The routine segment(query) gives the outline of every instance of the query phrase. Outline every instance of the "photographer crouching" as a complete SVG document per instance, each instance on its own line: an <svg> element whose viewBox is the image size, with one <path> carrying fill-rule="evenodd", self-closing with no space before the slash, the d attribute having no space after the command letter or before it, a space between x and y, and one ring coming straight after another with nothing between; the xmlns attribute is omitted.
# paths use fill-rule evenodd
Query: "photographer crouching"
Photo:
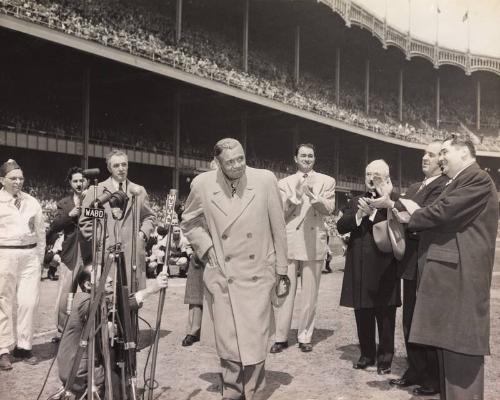
<svg viewBox="0 0 500 400"><path fill-rule="evenodd" d="M84 266L77 278L81 292L76 293L66 329L61 339L57 359L59 374L62 386L56 393L49 397L49 400L57 400L79 398L84 394L87 388L88 366L87 354L85 351L79 364L76 376L71 387L65 390L65 386L67 382L74 363L76 354L88 316L91 302L91 266ZM146 288L130 295L128 301L131 310L138 310L148 298L168 286L168 280L166 272L161 272L155 281ZM106 389L104 384L105 378L105 373L102 361L102 349L97 345L94 367L94 384L99 394L104 394ZM120 378L112 362L112 383L114 388L113 393L119 393ZM105 291L108 296L113 295L113 282L109 275L106 279ZM110 335L114 332L114 327L110 326Z"/></svg>

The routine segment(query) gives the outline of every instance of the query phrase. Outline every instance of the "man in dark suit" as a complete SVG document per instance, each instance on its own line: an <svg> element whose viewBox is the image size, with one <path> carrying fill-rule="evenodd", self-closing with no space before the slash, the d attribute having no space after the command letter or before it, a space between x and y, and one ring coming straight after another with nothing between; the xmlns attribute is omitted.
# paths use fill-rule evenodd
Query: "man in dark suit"
<svg viewBox="0 0 500 400"><path fill-rule="evenodd" d="M377 246L374 236L374 226L387 220L387 210L371 208L368 204L368 199L376 196L373 179L378 176L385 180L389 180L389 166L382 160L375 160L366 167L365 177L367 190L365 194L353 198L342 211L344 215L337 221L337 229L340 234L350 233L350 238L347 249L344 276L340 302L341 306L354 308L361 353L360 359L352 366L356 369L364 369L377 363L378 374L387 374L391 372L391 367L394 351L394 340L396 307L401 305L400 292L400 282L397 272L397 262L392 252L382 252ZM379 345L377 350L375 338L376 324L378 327Z"/></svg>
<svg viewBox="0 0 500 400"><path fill-rule="evenodd" d="M439 159L442 170L450 179L441 195L429 206L414 210L409 221L409 230L420 232L419 257L419 280L417 296L409 340L416 343L437 347L441 381L441 399L484 399L484 356L490 353L489 339L490 333L490 290L499 216L497 191L491 177L476 164L474 144L468 138L455 136L443 141Z"/></svg>
<svg viewBox="0 0 500 400"><path fill-rule="evenodd" d="M46 234L47 245L53 245L57 238L59 233L63 232L64 238L60 255L61 261L59 268L59 284L58 293L56 301L56 323L59 332L62 332L67 317L66 312L68 295L74 285L78 270L77 265L80 265L82 259L87 263L90 259L90 254L91 250L79 233L78 221L81 213L81 206L85 191L86 181L81 168L77 167L72 167L68 170L67 177L67 181L71 188L72 193L58 202L54 219L49 228Z"/></svg>
<svg viewBox="0 0 500 400"><path fill-rule="evenodd" d="M439 382L438 363L436 350L432 347L420 345L408 342L415 304L417 287L418 234L407 231L405 240L406 246L404 257L399 264L399 268L403 282L403 329L408 362L408 367L401 379L391 379L389 384L400 387L405 387L413 385L420 385L412 391L416 395L432 395L439 392ZM403 198L407 198L412 200L422 207L429 205L440 195L449 178L442 174L438 160L441 147L441 141L434 141L427 146L422 159L422 170L426 179L410 186Z"/></svg>

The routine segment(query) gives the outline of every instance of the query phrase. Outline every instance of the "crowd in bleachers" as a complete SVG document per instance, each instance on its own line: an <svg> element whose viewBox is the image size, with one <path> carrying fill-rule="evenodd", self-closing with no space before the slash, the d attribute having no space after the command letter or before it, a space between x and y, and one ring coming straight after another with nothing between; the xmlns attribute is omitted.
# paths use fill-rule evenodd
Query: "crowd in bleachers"
<svg viewBox="0 0 500 400"><path fill-rule="evenodd" d="M428 122L432 114L432 106L427 101L414 98L406 100L405 111L407 122L401 123L395 121L397 106L395 102L375 94L371 95L371 115L364 115L362 92L347 85L342 88L340 105L336 105L333 98L332 83L318 78L310 74L303 74L297 87L293 84L292 79L286 68L273 60L271 56L263 52L250 52L250 74L239 69L240 57L238 48L223 36L194 27L185 28L180 43L174 43L173 38L174 21L166 14L156 13L137 5L129 5L113 0L98 2L51 0L0 0L0 11L39 24L131 53L207 78L265 97L364 129L403 140L415 142L427 142L434 138L441 138L446 132L431 127ZM487 137L477 143L478 149L500 151L500 145L497 138ZM130 145L169 151L169 143L148 142L146 137ZM98 140L113 141L117 136L123 140L122 132L110 131L96 131L95 136ZM494 110L485 108L484 119L491 126L500 126L498 115ZM451 115L464 115L460 104L453 104L444 111ZM194 150L193 154L203 154L203 151Z"/></svg>

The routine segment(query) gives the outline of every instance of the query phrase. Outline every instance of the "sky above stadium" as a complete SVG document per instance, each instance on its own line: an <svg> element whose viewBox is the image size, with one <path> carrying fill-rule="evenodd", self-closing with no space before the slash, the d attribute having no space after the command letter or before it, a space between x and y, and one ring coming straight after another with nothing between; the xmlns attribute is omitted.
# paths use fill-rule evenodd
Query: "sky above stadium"
<svg viewBox="0 0 500 400"><path fill-rule="evenodd" d="M411 36L434 44L437 38L441 46L467 52L468 45L470 44L471 53L500 57L500 0L355 0L353 1L382 19L386 16L388 24L406 33L410 27Z"/></svg>

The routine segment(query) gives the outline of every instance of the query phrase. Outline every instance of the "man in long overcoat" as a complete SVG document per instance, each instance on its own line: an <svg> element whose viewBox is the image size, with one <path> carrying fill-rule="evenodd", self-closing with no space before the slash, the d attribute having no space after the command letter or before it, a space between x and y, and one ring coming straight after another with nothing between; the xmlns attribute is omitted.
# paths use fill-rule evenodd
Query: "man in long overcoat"
<svg viewBox="0 0 500 400"><path fill-rule="evenodd" d="M107 233L106 248L120 241L124 253L126 268L127 282L130 288L131 283L132 255L132 236L137 234L137 247L135 264L137 268L136 272L137 280L137 290L146 288L145 243L153 232L156 224L156 218L149 204L149 199L145 188L128 180L128 156L120 150L112 150L106 157L108 169L112 176L97 185L97 195L98 199L105 191L113 192L122 191L127 194L128 200L126 208L123 215L117 215L121 212L111 208L109 202L104 205L104 210L107 215ZM92 238L92 219L82 213L80 220L80 227L83 235L89 242ZM82 204L82 209L92 206L93 198L93 187L90 186ZM134 195L137 203L136 224L138 232L133 232L132 201Z"/></svg>
<svg viewBox="0 0 500 400"><path fill-rule="evenodd" d="M434 204L414 211L409 222L409 229L420 232L419 267L420 277L414 314L410 334L410 341L437 347L441 377L441 399L482 399L484 395L484 356L490 353L489 339L490 333L490 290L499 216L497 191L491 177L476 164L474 144L467 138L453 137L444 141L440 155L440 161L443 172L451 179Z"/></svg>
<svg viewBox="0 0 500 400"><path fill-rule="evenodd" d="M364 194L353 198L342 211L344 215L337 221L337 229L340 234L351 233L347 249L344 276L341 294L340 305L354 309L361 352L360 360L352 366L356 369L364 369L377 363L378 374L388 374L391 370L391 365L394 352L394 340L396 307L401 305L400 292L400 282L397 272L397 265L396 260L392 252L388 253L380 251L375 241L373 230L374 225L387 219L387 209L378 210L369 208L367 200L376 196L373 180L374 176L381 176L385 179L389 179L389 166L382 160L375 160L366 166L365 181L368 191ZM378 327L379 345L377 350L375 335L376 323Z"/></svg>
<svg viewBox="0 0 500 400"><path fill-rule="evenodd" d="M193 181L183 216L181 227L199 258L206 262L204 274L205 296L203 319L209 318L213 325L212 329L207 329L204 322L202 332L202 343L208 334L215 335L216 350L221 360L223 383L223 399L252 399L256 390L264 385L264 364L267 353L273 318L271 302L275 285L287 280L287 258L285 225L281 200L275 176L269 171L246 167L245 155L240 142L230 138L220 140L215 146L215 156L219 169L199 174Z"/></svg>
<svg viewBox="0 0 500 400"><path fill-rule="evenodd" d="M408 364L408 368L400 379L391 379L389 384L404 388L414 385L420 385L413 390L414 395L432 395L439 392L439 377L437 353L435 348L408 342L415 304L417 288L417 273L419 238L418 234L405 230L405 251L404 256L398 264L399 272L403 280L403 328ZM442 172L438 160L442 141L433 141L426 148L422 160L422 171L425 177L423 181L412 184L401 198L410 199L420 206L425 206L433 203L441 193L448 179ZM395 206L394 202L388 199L386 206L391 208ZM371 201L371 205L375 205L377 201L383 201L382 198Z"/></svg>

